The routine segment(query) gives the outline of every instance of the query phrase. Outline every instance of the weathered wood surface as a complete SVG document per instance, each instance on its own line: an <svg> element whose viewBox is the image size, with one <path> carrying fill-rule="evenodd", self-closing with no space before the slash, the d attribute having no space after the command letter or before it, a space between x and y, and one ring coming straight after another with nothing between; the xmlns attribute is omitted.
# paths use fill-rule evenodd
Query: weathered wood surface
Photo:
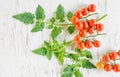
<svg viewBox="0 0 120 77"><path fill-rule="evenodd" d="M94 49L91 49L93 57L93 62L95 63L100 59L103 54L107 52L107 50L116 50L120 49L120 23L119 25L120 19L119 21L120 15L120 0L0 0L0 77L60 77L61 69L56 59L52 57L52 61L49 61L44 57L39 56L32 53L31 50L40 47L43 42L43 40L45 40L49 39L49 30L44 30L44 32L35 33L31 33L30 31L32 27L31 25L27 26L20 22L12 18L12 16L18 13L24 12L25 11L29 11L34 12L38 4L39 4L45 8L46 16L48 18L52 16L54 11L55 11L58 4L62 4L65 8L66 11L71 10L73 10L84 4L86 4L95 3L97 6L97 8L100 13L100 15L104 15L102 14L107 13L110 15L107 18L102 21L105 25L105 30L103 31L108 33L106 34L108 35L97 38L101 40L102 44L101 48L97 49L93 48ZM98 70L89 70L81 69L82 73L83 73L84 77L120 77L120 73L114 73L113 71L108 73L104 72L106 71Z"/></svg>

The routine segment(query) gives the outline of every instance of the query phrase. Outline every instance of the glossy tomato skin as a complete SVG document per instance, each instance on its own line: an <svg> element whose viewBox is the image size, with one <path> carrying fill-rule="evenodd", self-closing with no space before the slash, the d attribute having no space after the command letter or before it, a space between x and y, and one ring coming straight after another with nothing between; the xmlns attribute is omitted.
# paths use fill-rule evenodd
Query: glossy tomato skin
<svg viewBox="0 0 120 77"><path fill-rule="evenodd" d="M118 50L118 56L120 56L120 50Z"/></svg>
<svg viewBox="0 0 120 77"><path fill-rule="evenodd" d="M77 11L75 14L76 17L80 19L82 18L82 14L81 11Z"/></svg>
<svg viewBox="0 0 120 77"><path fill-rule="evenodd" d="M117 57L117 56L116 52L113 52L113 51L109 53L109 56L111 60L115 60Z"/></svg>
<svg viewBox="0 0 120 77"><path fill-rule="evenodd" d="M110 64L106 64L104 67L104 69L107 73L108 72L112 70L112 66Z"/></svg>
<svg viewBox="0 0 120 77"><path fill-rule="evenodd" d="M90 19L88 22L91 27L95 26L96 24L96 20L94 19Z"/></svg>
<svg viewBox="0 0 120 77"><path fill-rule="evenodd" d="M99 69L103 69L104 68L104 64L102 62L98 62L96 65L97 68Z"/></svg>
<svg viewBox="0 0 120 77"><path fill-rule="evenodd" d="M82 30L83 28L83 26L81 22L77 22L79 23L75 23L77 24L75 25L77 30Z"/></svg>
<svg viewBox="0 0 120 77"><path fill-rule="evenodd" d="M85 37L87 34L85 30L80 30L79 34L81 37Z"/></svg>
<svg viewBox="0 0 120 77"><path fill-rule="evenodd" d="M82 8L81 11L82 15L85 16L89 13L87 8Z"/></svg>
<svg viewBox="0 0 120 77"><path fill-rule="evenodd" d="M78 45L78 49L83 50L84 48L85 47L83 42L79 42Z"/></svg>
<svg viewBox="0 0 120 77"><path fill-rule="evenodd" d="M88 33L91 34L95 33L94 32L94 27L93 29L92 27L88 29Z"/></svg>
<svg viewBox="0 0 120 77"><path fill-rule="evenodd" d="M91 12L95 12L96 10L96 5L94 4L90 4L88 7L88 11Z"/></svg>
<svg viewBox="0 0 120 77"><path fill-rule="evenodd" d="M77 34L74 38L74 41L77 43L81 41L81 37L78 35Z"/></svg>
<svg viewBox="0 0 120 77"><path fill-rule="evenodd" d="M91 41L87 40L86 42L85 40L85 47L89 49L92 48L93 45Z"/></svg>
<svg viewBox="0 0 120 77"><path fill-rule="evenodd" d="M75 24L78 23L79 19L75 16L74 15L71 19L71 22Z"/></svg>
<svg viewBox="0 0 120 77"><path fill-rule="evenodd" d="M100 32L103 31L104 27L104 25L100 23L96 24L96 30Z"/></svg>
<svg viewBox="0 0 120 77"><path fill-rule="evenodd" d="M109 55L104 55L102 58L103 62L107 62L106 63L110 61Z"/></svg>
<svg viewBox="0 0 120 77"><path fill-rule="evenodd" d="M113 67L113 70L116 72L120 72L120 65L119 64L115 64Z"/></svg>
<svg viewBox="0 0 120 77"><path fill-rule="evenodd" d="M99 40L95 40L93 43L94 47L98 48L99 46L100 48L101 44Z"/></svg>
<svg viewBox="0 0 120 77"><path fill-rule="evenodd" d="M87 28L89 27L87 22L86 21L82 21L84 31L85 30L89 29Z"/></svg>

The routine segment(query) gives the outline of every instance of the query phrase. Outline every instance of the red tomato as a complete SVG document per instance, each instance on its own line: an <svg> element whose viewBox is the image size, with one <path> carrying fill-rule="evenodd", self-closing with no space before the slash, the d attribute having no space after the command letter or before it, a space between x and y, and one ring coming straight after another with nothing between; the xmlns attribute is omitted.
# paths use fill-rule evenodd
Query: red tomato
<svg viewBox="0 0 120 77"><path fill-rule="evenodd" d="M104 67L104 70L108 72L112 70L112 66L110 64L106 64Z"/></svg>
<svg viewBox="0 0 120 77"><path fill-rule="evenodd" d="M94 4L90 4L88 7L88 11L93 12L97 11L96 10L96 6Z"/></svg>
<svg viewBox="0 0 120 77"><path fill-rule="evenodd" d="M111 60L115 60L117 57L117 56L116 52L111 52L110 51L109 56Z"/></svg>
<svg viewBox="0 0 120 77"><path fill-rule="evenodd" d="M99 30L99 32L103 30L104 29L104 25L100 23L96 24L96 28L98 32Z"/></svg>
<svg viewBox="0 0 120 77"><path fill-rule="evenodd" d="M75 14L75 16L79 18L80 20L82 18L82 14L81 11L77 11Z"/></svg>
<svg viewBox="0 0 120 77"><path fill-rule="evenodd" d="M78 45L78 49L83 50L84 48L84 43L83 42L79 42Z"/></svg>
<svg viewBox="0 0 120 77"><path fill-rule="evenodd" d="M74 37L74 41L77 42L77 43L81 41L81 37L78 35L77 35Z"/></svg>
<svg viewBox="0 0 120 77"><path fill-rule="evenodd" d="M101 44L99 40L95 40L93 43L94 47L98 48L98 46L99 48Z"/></svg>
<svg viewBox="0 0 120 77"><path fill-rule="evenodd" d="M113 70L116 72L120 72L120 65L119 64L115 64L113 67Z"/></svg>
<svg viewBox="0 0 120 77"><path fill-rule="evenodd" d="M88 12L87 8L82 8L81 11L82 15L85 16L89 13Z"/></svg>
<svg viewBox="0 0 120 77"><path fill-rule="evenodd" d="M78 30L82 30L83 28L83 26L81 22L78 22L76 25L76 29Z"/></svg>
<svg viewBox="0 0 120 77"><path fill-rule="evenodd" d="M88 29L88 23L86 21L82 21L83 27L84 30Z"/></svg>
<svg viewBox="0 0 120 77"><path fill-rule="evenodd" d="M104 55L102 58L103 61L105 62L109 62L110 60L109 55Z"/></svg>
<svg viewBox="0 0 120 77"><path fill-rule="evenodd" d="M96 25L96 20L94 19L90 19L88 23L89 23L89 25L93 27L94 26Z"/></svg>
<svg viewBox="0 0 120 77"><path fill-rule="evenodd" d="M86 42L85 40L85 47L89 49L92 48L93 45L91 41L87 40Z"/></svg>
<svg viewBox="0 0 120 77"><path fill-rule="evenodd" d="M85 37L87 35L85 30L80 30L79 34L81 37Z"/></svg>
<svg viewBox="0 0 120 77"><path fill-rule="evenodd" d="M118 54L120 57L120 50L118 50Z"/></svg>
<svg viewBox="0 0 120 77"><path fill-rule="evenodd" d="M94 32L94 28L89 28L88 31L89 34L93 34Z"/></svg>
<svg viewBox="0 0 120 77"><path fill-rule="evenodd" d="M78 23L79 19L75 16L74 15L71 19L71 22L75 24Z"/></svg>

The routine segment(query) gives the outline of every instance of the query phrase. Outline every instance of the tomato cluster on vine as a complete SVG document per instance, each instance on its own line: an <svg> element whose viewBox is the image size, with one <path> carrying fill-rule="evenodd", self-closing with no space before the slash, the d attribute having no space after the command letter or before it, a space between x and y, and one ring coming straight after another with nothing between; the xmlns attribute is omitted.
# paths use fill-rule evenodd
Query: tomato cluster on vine
<svg viewBox="0 0 120 77"><path fill-rule="evenodd" d="M77 34L74 38L75 43L76 42L79 49L81 50L85 48L88 48L89 49L93 47L93 46L97 48L100 47L101 44L100 41L95 39L93 40L88 39L87 35L90 35L103 31L104 27L105 26L101 23L97 23L96 19L88 19L90 20L84 18L90 15L88 14L90 14L96 11L96 5L92 4L90 4L87 8L83 8L75 12L74 16L71 18L71 22L75 25L76 29L79 31L78 36Z"/></svg>
<svg viewBox="0 0 120 77"><path fill-rule="evenodd" d="M111 51L110 53L103 55L102 60L99 62L98 62L96 66L98 67L96 68L103 69L108 72L113 70L115 72L120 72L120 64L116 63L117 60L120 60L120 50L118 50L118 52Z"/></svg>

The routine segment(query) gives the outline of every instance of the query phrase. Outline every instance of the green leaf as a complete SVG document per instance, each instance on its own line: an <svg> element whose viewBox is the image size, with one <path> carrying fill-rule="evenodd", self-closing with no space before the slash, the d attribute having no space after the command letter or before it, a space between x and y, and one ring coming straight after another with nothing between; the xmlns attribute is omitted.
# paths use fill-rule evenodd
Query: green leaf
<svg viewBox="0 0 120 77"><path fill-rule="evenodd" d="M42 19L43 21L45 17L44 10L39 4L38 6L35 13L37 19Z"/></svg>
<svg viewBox="0 0 120 77"><path fill-rule="evenodd" d="M57 40L53 39L53 46L55 47L59 47L59 44Z"/></svg>
<svg viewBox="0 0 120 77"><path fill-rule="evenodd" d="M73 25L71 26L69 26L67 30L71 35L74 31L75 29L75 26Z"/></svg>
<svg viewBox="0 0 120 77"><path fill-rule="evenodd" d="M58 59L60 64L63 64L64 63L64 59L66 52L65 53L65 48L62 48L58 50L59 51L55 53L55 55Z"/></svg>
<svg viewBox="0 0 120 77"><path fill-rule="evenodd" d="M52 29L54 26L55 25L52 24L48 25L48 29Z"/></svg>
<svg viewBox="0 0 120 77"><path fill-rule="evenodd" d="M67 65L69 66L65 67L64 72L73 72L73 71L76 66L77 65L71 64L73 65Z"/></svg>
<svg viewBox="0 0 120 77"><path fill-rule="evenodd" d="M55 21L55 18L53 16L50 20L50 21L53 25Z"/></svg>
<svg viewBox="0 0 120 77"><path fill-rule="evenodd" d="M52 30L51 35L54 40L62 31L61 27L56 27Z"/></svg>
<svg viewBox="0 0 120 77"><path fill-rule="evenodd" d="M13 18L14 18L22 22L27 25L29 24L33 24L34 20L34 14L33 14L29 12L23 12L25 13L21 13L13 16Z"/></svg>
<svg viewBox="0 0 120 77"><path fill-rule="evenodd" d="M83 59L82 62L82 67L88 69L96 68L94 64L92 64L89 60Z"/></svg>
<svg viewBox="0 0 120 77"><path fill-rule="evenodd" d="M35 27L30 31L32 32L36 32L43 31L45 23L44 25L44 22L37 21Z"/></svg>
<svg viewBox="0 0 120 77"><path fill-rule="evenodd" d="M67 15L68 20L71 21L71 19L73 15L73 14L70 10Z"/></svg>
<svg viewBox="0 0 120 77"><path fill-rule="evenodd" d="M47 57L50 61L52 57L52 50L48 50L47 53Z"/></svg>
<svg viewBox="0 0 120 77"><path fill-rule="evenodd" d="M42 48L39 48L35 50L33 50L34 53L40 55L45 56L47 51L47 48L46 50L43 46Z"/></svg>
<svg viewBox="0 0 120 77"><path fill-rule="evenodd" d="M83 77L82 73L78 70L76 70L75 73L75 77Z"/></svg>
<svg viewBox="0 0 120 77"><path fill-rule="evenodd" d="M90 51L86 50L84 50L83 53L84 56L88 58L92 59L92 55Z"/></svg>
<svg viewBox="0 0 120 77"><path fill-rule="evenodd" d="M63 73L61 77L72 77L72 73L64 72L66 73Z"/></svg>
<svg viewBox="0 0 120 77"><path fill-rule="evenodd" d="M67 55L67 57L76 61L78 61L79 56L77 54L73 54L71 53Z"/></svg>
<svg viewBox="0 0 120 77"><path fill-rule="evenodd" d="M64 16L65 18L64 13L64 9L62 5L60 5L57 7L56 16L56 20L57 18L60 22L64 22Z"/></svg>

